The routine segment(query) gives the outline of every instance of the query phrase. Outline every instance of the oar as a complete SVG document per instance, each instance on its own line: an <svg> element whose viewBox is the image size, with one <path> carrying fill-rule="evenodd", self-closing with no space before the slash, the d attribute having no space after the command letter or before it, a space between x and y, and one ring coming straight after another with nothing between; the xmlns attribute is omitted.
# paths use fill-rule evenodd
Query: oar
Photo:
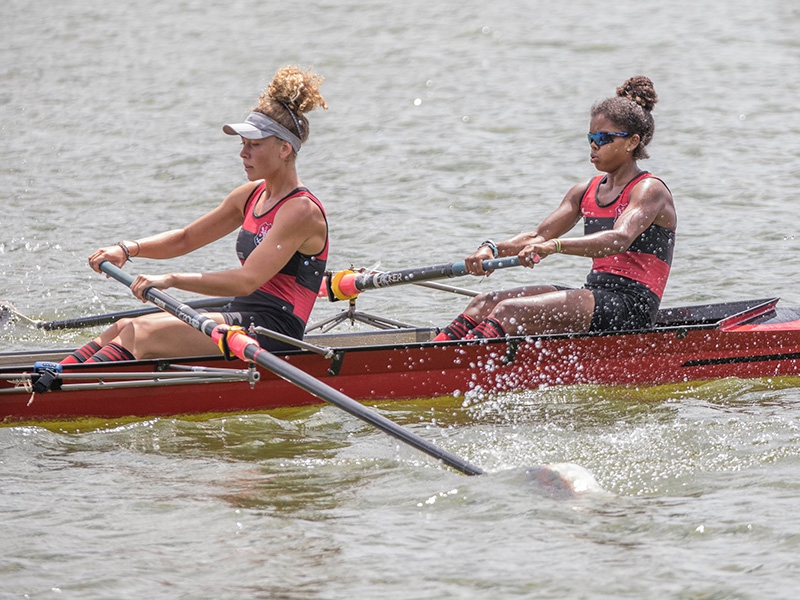
<svg viewBox="0 0 800 600"><path fill-rule="evenodd" d="M452 286L430 281L411 282L421 287L425 287L429 289L434 289L472 297L479 295L479 292L467 289ZM373 269L367 270L360 273L369 273L370 275L382 273L386 273ZM323 288L325 288L327 295L327 288L324 281L323 284Z"/></svg>
<svg viewBox="0 0 800 600"><path fill-rule="evenodd" d="M416 284L425 281L463 276L468 274L464 260L453 263L406 269L388 272L359 274L352 271L340 271L334 274L328 281L329 299L334 300L348 300L354 298L362 291L370 289L375 289L404 284ZM506 268L520 266L519 258L515 256L486 260L482 263L485 271L490 271Z"/></svg>
<svg viewBox="0 0 800 600"><path fill-rule="evenodd" d="M253 362L326 402L330 403L392 436L468 475L479 475L485 473L482 469L438 447L379 414L372 411L349 397L263 349L241 330L232 330L227 326L221 325L161 290L151 287L146 289L143 295L149 301L207 335L219 344L224 343L230 351L242 360ZM99 268L109 276L130 287L135 278L110 263L104 261Z"/></svg>
<svg viewBox="0 0 800 600"><path fill-rule="evenodd" d="M35 320L21 313L10 303L0 303L0 324L7 322L12 315L27 321L34 327L45 330L55 330L84 328L108 324L123 318L131 318L159 312L158 308L150 307L89 316L49 321ZM189 301L185 304L194 308L218 308L227 304L233 299L228 297L204 298Z"/></svg>

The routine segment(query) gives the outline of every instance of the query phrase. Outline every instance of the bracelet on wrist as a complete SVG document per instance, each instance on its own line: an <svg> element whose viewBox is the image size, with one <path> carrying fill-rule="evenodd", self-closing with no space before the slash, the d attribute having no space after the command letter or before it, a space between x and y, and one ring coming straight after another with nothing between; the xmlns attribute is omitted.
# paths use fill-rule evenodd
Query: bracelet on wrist
<svg viewBox="0 0 800 600"><path fill-rule="evenodd" d="M134 239L131 243L136 244L136 254L135 254L131 256L135 257L139 256L141 251L141 247L139 242L135 240Z"/></svg>
<svg viewBox="0 0 800 600"><path fill-rule="evenodd" d="M554 238L550 240L555 244L556 253L561 253L562 251L562 245L561 241L557 238Z"/></svg>
<svg viewBox="0 0 800 600"><path fill-rule="evenodd" d="M490 240L486 240L480 244L479 249L483 247L488 247L491 251L493 255L493 258L497 258L499 254L498 246L494 241Z"/></svg>
<svg viewBox="0 0 800 600"><path fill-rule="evenodd" d="M126 262L131 261L131 255L129 250L126 244L122 241L121 241L116 244L116 245L120 247L123 251L125 255L126 259Z"/></svg>

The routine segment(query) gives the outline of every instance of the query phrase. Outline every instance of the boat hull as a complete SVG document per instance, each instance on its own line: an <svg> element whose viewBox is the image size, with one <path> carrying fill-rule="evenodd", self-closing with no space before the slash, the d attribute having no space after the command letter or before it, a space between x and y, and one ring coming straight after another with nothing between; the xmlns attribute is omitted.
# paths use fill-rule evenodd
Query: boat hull
<svg viewBox="0 0 800 600"><path fill-rule="evenodd" d="M480 341L432 342L433 329L415 329L381 332L314 336L308 339L315 343L331 342L332 357L301 350L281 354L283 359L335 389L361 402L458 395L477 390L491 392L536 389L546 386L585 384L644 386L732 377L755 378L800 375L800 309L776 310L774 300L714 305L719 312L700 319L701 310L673 309L671 320L653 330L592 335L560 335ZM13 377L17 373L31 372L33 360L58 360L66 352L0 354L0 420L7 422L75 419L93 417L110 419L206 413L243 412L322 403L318 398L258 367L258 381L233 381L210 378L157 381L158 374L168 372L176 365L196 365L209 370L249 369L243 362L210 357L63 367L65 375L85 375L88 381L65 379L61 389L32 395L25 377ZM142 380L120 382L114 373L142 373ZM682 321L680 310L690 311Z"/></svg>

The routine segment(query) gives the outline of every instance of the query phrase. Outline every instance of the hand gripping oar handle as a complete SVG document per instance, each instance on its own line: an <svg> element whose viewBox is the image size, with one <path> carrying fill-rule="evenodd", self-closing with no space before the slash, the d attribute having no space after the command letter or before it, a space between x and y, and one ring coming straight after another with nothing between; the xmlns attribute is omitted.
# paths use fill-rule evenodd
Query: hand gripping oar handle
<svg viewBox="0 0 800 600"><path fill-rule="evenodd" d="M333 299L343 300L355 297L362 291L369 289L375 289L404 284L411 284L429 280L442 279L468 275L465 262L461 261L453 263L406 269L388 272L365 274L358 274L352 271L340 271L333 275L329 282L329 297ZM482 264L485 272L506 268L520 266L519 258L516 256L484 260Z"/></svg>
<svg viewBox="0 0 800 600"><path fill-rule="evenodd" d="M322 400L331 404L372 425L390 435L431 456L440 460L449 466L467 475L483 475L483 470L461 458L442 449L377 413L368 409L351 398L261 348L257 342L240 330L234 330L235 335L227 335L231 328L217 323L161 290L152 287L146 289L143 295L149 301L217 341L226 336L229 350L242 360L254 362L278 376ZM135 278L110 263L104 262L99 265L102 272L130 287Z"/></svg>

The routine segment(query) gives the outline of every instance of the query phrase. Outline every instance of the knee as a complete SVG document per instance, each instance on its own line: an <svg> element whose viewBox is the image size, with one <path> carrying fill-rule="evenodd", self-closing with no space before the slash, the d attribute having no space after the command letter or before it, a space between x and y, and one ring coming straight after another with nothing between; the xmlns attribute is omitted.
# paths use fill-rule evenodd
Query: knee
<svg viewBox="0 0 800 600"><path fill-rule="evenodd" d="M145 319L128 318L122 319L117 323L117 336L141 335L147 331L147 323Z"/></svg>
<svg viewBox="0 0 800 600"><path fill-rule="evenodd" d="M516 310L513 306L512 303L504 300L502 300L495 302L490 312L492 317L501 321L508 318L515 316Z"/></svg>
<svg viewBox="0 0 800 600"><path fill-rule="evenodd" d="M101 335L101 339L104 339L103 343L107 343L111 340L117 338L120 334L130 323L131 319L127 318L122 318L107 327L107 328Z"/></svg>
<svg viewBox="0 0 800 600"><path fill-rule="evenodd" d="M469 304L468 309L475 313L486 314L490 313L498 303L498 298L495 292L486 292L475 296Z"/></svg>
<svg viewBox="0 0 800 600"><path fill-rule="evenodd" d="M158 333L161 326L159 320L150 318L151 314L147 316L127 319L122 319L118 322L117 339L121 341L126 347L137 345L141 346L150 337Z"/></svg>
<svg viewBox="0 0 800 600"><path fill-rule="evenodd" d="M124 329L129 326L132 321L131 318L122 318L117 321L111 328L116 328L117 333L121 332Z"/></svg>

